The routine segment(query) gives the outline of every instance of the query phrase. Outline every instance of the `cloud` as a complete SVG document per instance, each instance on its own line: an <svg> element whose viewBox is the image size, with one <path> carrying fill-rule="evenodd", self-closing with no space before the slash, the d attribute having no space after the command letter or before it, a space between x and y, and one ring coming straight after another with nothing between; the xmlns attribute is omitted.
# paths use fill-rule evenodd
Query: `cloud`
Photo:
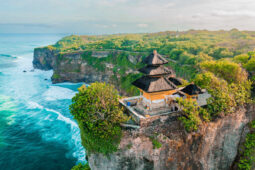
<svg viewBox="0 0 255 170"><path fill-rule="evenodd" d="M244 11L231 11L217 10L218 11L214 11L213 10L212 15L217 16L224 16L222 17L227 16L227 17L230 16L238 16L251 17L255 17L255 11L246 11L248 10Z"/></svg>
<svg viewBox="0 0 255 170"><path fill-rule="evenodd" d="M0 31L11 31L15 30L27 32L31 30L35 32L39 31L52 32L65 32L78 33L82 32L97 33L141 32L152 32L170 30L203 29L227 29L231 27L235 27L239 29L251 29L255 30L255 24L254 20L255 14L254 8L255 4L255 0L155 0L74 0L36 0L35 4L33 0L13 0L3 1L0 6Z"/></svg>
<svg viewBox="0 0 255 170"><path fill-rule="evenodd" d="M39 24L33 23L0 23L0 27L26 27L28 28L35 27L46 28L50 28L54 26L47 24L43 24L37 23Z"/></svg>
<svg viewBox="0 0 255 170"><path fill-rule="evenodd" d="M148 26L148 24L140 23L142 24L138 24L136 25L140 28L147 28Z"/></svg>
<svg viewBox="0 0 255 170"><path fill-rule="evenodd" d="M169 3L168 3L164 6L167 8L169 8L175 6L175 3L171 2Z"/></svg>

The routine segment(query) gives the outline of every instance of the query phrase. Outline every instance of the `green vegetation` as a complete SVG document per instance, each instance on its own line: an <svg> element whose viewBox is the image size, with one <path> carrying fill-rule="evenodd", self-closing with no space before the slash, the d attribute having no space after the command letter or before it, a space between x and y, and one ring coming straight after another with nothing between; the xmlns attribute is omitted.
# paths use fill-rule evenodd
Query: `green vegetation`
<svg viewBox="0 0 255 170"><path fill-rule="evenodd" d="M238 63L242 64L242 65L246 70L250 72L254 72L255 70L255 52L248 52L247 54L243 54L235 56L233 60Z"/></svg>
<svg viewBox="0 0 255 170"><path fill-rule="evenodd" d="M157 149L161 148L162 144L157 140L156 136L151 136L149 137L152 143L153 147L153 149Z"/></svg>
<svg viewBox="0 0 255 170"><path fill-rule="evenodd" d="M203 71L199 74L197 74L193 81L198 85L203 88L207 89L212 96L208 101L208 107L207 109L211 116L217 116L223 112L226 114L235 111L234 109L238 106L242 106L246 103L250 103L251 87L252 82L248 79L247 72L241 68L241 66L229 60L219 60L217 61L206 61L200 64Z"/></svg>
<svg viewBox="0 0 255 170"><path fill-rule="evenodd" d="M248 80L248 75L246 71L238 64L228 59L215 60L201 62L200 65L201 73L197 74L192 81L196 84L202 88L207 89L211 96L207 101L208 104L206 109L200 108L197 105L194 101L188 100L179 99L178 101L183 110L183 115L178 119L182 121L185 128L188 132L197 130L202 121L207 121L212 120L217 117L222 113L227 114L234 112L236 108L237 108L251 102L251 89L252 81Z"/></svg>
<svg viewBox="0 0 255 170"><path fill-rule="evenodd" d="M129 94L135 95L139 94L139 90L134 86L132 86L130 82L134 81L136 79L142 75L140 73L136 74L127 72L131 69L135 70L143 66L141 62L135 63L135 64L131 62L128 58L131 53L123 52L119 52L115 53L111 51L107 57L100 58L92 57L92 51L85 51L82 56L82 59L86 61L89 65L93 67L99 71L103 72L107 70L112 70L114 75L113 74L112 81L116 84L120 84L120 87ZM106 64L113 66L113 68L108 68L107 69ZM118 77L119 75L120 79L116 77ZM142 57L146 56L144 55L145 56L140 56Z"/></svg>
<svg viewBox="0 0 255 170"><path fill-rule="evenodd" d="M182 112L183 114L179 119L183 124L185 129L189 132L197 130L199 125L202 123L202 120L207 121L211 120L210 119L210 116L206 110L202 108L199 107L195 101L191 100L184 99L182 98L178 98L177 101L181 108L182 108Z"/></svg>
<svg viewBox="0 0 255 170"><path fill-rule="evenodd" d="M52 78L57 79L61 78L60 77L60 75L54 72L53 76L52 77Z"/></svg>
<svg viewBox="0 0 255 170"><path fill-rule="evenodd" d="M122 89L132 95L138 94L138 90L127 82L132 81L139 75L133 73L129 75L130 71L142 67L141 63L132 63L128 57L130 55L135 57L139 56L143 57L153 50L156 49L161 54L165 56L170 61L168 65L172 67L175 71L177 76L187 79L187 80L194 79L197 73L201 73L200 64L202 62L210 62L214 60L216 61L221 59L232 58L237 63L241 63L244 68L248 71L254 72L255 68L255 56L253 51L248 54L244 54L251 51L255 44L255 32L249 31L239 31L235 28L230 31L221 31L193 30L182 32L175 32L171 31L155 33L141 34L122 34L99 36L80 36L74 35L65 37L53 45L46 47L52 50L56 50L62 54L77 51L84 51L83 57L88 63L99 71L111 70L114 72L113 79L116 84L120 84ZM92 57L92 51L109 51L110 53L106 58L100 58ZM209 71L215 73L217 77L225 76L216 74L217 70L212 70L208 67ZM106 64L112 64L112 68L107 67ZM237 68L234 64L232 66L228 64L229 67ZM57 60L64 60L61 57ZM249 60L249 56L253 57ZM232 70L236 72L240 70ZM233 77L228 78L233 80ZM75 70L76 73L79 70ZM225 69L231 70L230 68Z"/></svg>
<svg viewBox="0 0 255 170"><path fill-rule="evenodd" d="M112 85L108 85L104 83L92 83L89 87L83 86L79 89L79 91L72 100L72 104L70 106L70 111L78 122L81 131L81 135L82 143L86 150L88 154L93 153L102 153L106 155L113 152L117 151L118 145L120 141L122 134L120 126L120 123L126 121L127 119L123 114L122 108L120 108L118 99L119 99L118 93Z"/></svg>
<svg viewBox="0 0 255 170"><path fill-rule="evenodd" d="M253 121L250 126L251 130L251 133L247 134L246 139L244 145L244 150L238 164L238 168L242 170L251 170L255 165L255 121Z"/></svg>
<svg viewBox="0 0 255 170"><path fill-rule="evenodd" d="M127 149L131 149L132 148L132 144L131 143L127 145Z"/></svg>
<svg viewBox="0 0 255 170"><path fill-rule="evenodd" d="M192 103L188 103L184 101L179 101L183 106L187 107L181 119L187 131L192 131L196 130L202 121L208 121L217 117L222 113L228 114L234 112L236 108L250 102L250 95L251 85L254 78L255 62L255 52L249 52L255 44L255 32L247 31L240 31L234 29L230 31L212 31L202 30L198 31L192 30L184 32L165 32L146 34L129 34L98 36L77 36L73 35L64 38L49 48L55 49L64 54L65 53L76 51L83 51L82 59L86 61L91 66L102 72L110 70L114 73L111 79L113 84L118 84L121 89L131 95L135 95L139 94L138 89L131 85L131 82L140 77L141 74L130 72L130 70L136 70L144 65L139 62L133 62L131 55L135 58L141 57L139 61L150 52L155 49L169 60L169 65L176 72L177 76L193 81L199 86L208 90L211 95L206 109L200 109L196 107L191 107ZM93 51L109 51L108 57L99 58L91 56ZM251 76L248 81L248 71ZM59 60L64 60L60 56Z"/></svg>
<svg viewBox="0 0 255 170"><path fill-rule="evenodd" d="M171 56L171 58L180 61L184 64L192 64L213 58L216 59L232 57L252 50L248 47L255 45L255 32L247 31L239 31L235 29L229 31L221 31L193 30L182 32L175 32L171 31L145 34L121 34L101 36L78 36L74 35L65 37L52 46L51 47L63 52L67 52L79 50L101 50L110 49L141 52L150 52L154 49L157 49L161 54Z"/></svg>
<svg viewBox="0 0 255 170"><path fill-rule="evenodd" d="M73 166L71 170L91 170L87 162L85 165L84 165L80 163L77 165L74 166L74 168Z"/></svg>

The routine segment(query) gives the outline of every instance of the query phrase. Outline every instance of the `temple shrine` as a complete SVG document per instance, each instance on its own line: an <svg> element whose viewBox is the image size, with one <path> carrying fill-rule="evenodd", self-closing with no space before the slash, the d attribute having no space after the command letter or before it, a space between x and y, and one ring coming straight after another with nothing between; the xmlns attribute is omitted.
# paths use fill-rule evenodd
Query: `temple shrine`
<svg viewBox="0 0 255 170"><path fill-rule="evenodd" d="M164 114L168 114L174 112L181 111L175 98L182 98L197 101L198 105L202 106L206 105L206 99L209 97L205 90L192 83L184 87L182 85L182 81L176 77L173 70L165 65L168 63L168 60L163 57L155 50L142 61L146 66L138 70L144 75L142 77L131 83L138 88L140 92L139 96L130 97L120 100L120 103L126 107L130 112L136 115L147 116L151 116Z"/></svg>

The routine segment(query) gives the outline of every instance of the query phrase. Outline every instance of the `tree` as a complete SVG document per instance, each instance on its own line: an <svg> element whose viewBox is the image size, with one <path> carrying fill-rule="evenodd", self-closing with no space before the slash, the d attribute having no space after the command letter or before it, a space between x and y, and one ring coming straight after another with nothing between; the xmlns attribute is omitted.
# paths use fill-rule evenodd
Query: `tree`
<svg viewBox="0 0 255 170"><path fill-rule="evenodd" d="M225 59L226 60L212 61L206 61L201 63L200 66L202 70L205 70L213 73L217 76L224 79L225 80L229 83L233 83L231 82L237 83L242 82L247 80L247 73L240 65L229 60Z"/></svg>
<svg viewBox="0 0 255 170"><path fill-rule="evenodd" d="M120 124L128 119L123 115L123 109L119 105L119 96L117 90L111 85L95 82L97 83L92 83L89 87L83 86L79 88L79 91L72 100L72 104L70 106L70 111L74 117L78 122L81 132L82 143L88 153L100 153L107 154L116 151L121 138L121 131Z"/></svg>
<svg viewBox="0 0 255 170"><path fill-rule="evenodd" d="M194 101L189 99L177 98L177 101L180 106L182 109L182 115L178 118L182 123L186 130L186 131L190 132L193 131L197 131L199 126L202 122L200 115L202 116L203 120L208 121L209 121L210 117L208 113L205 109L199 107L197 103L197 102Z"/></svg>
<svg viewBox="0 0 255 170"><path fill-rule="evenodd" d="M250 95L251 83L247 78L247 76L245 81L238 81L234 79L234 81L229 83L225 80L223 78L217 77L214 73L210 72L205 72L203 73L197 74L193 81L199 86L208 90L208 91L211 95L207 102L208 103L207 108L208 112L213 116L217 116L219 113L223 112L226 114L231 112L235 110L232 110L237 106L242 106L246 103L250 101ZM235 74L235 72L232 73ZM231 76L234 77L236 76Z"/></svg>

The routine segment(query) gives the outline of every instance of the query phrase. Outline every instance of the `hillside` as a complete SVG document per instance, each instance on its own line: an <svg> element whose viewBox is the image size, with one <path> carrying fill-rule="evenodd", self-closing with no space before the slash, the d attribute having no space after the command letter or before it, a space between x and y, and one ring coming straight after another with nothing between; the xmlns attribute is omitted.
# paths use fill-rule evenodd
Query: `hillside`
<svg viewBox="0 0 255 170"><path fill-rule="evenodd" d="M249 155L255 148L247 147L252 139L253 131L249 124L254 118L254 107L251 96L252 82L254 88L255 72L255 54L253 50L255 46L255 32L247 32L234 29L230 31L205 31L167 32L147 34L136 34L97 36L71 36L65 37L53 45L35 49L33 63L35 68L54 71L52 78L53 83L64 82L82 82L91 83L97 81L114 84L122 95L133 95L138 94L138 90L130 83L142 75L137 70L143 66L141 60L155 49L169 61L168 65L175 71L177 76L182 78L183 83L193 82L200 87L207 90L211 96L208 100L206 108L197 108L196 104L183 101L178 101L183 109L181 114L173 118L174 114L164 117L153 118L138 130L123 129L123 135L119 146L113 146L119 150L105 157L97 150L90 150L89 142L83 143L88 153L88 160L92 169L112 169L116 167L142 169L229 169L230 167L253 166L252 160ZM89 140L84 133L81 137L83 142ZM80 125L81 131L88 129ZM96 147L94 142L92 148Z"/></svg>
<svg viewBox="0 0 255 170"><path fill-rule="evenodd" d="M130 82L140 76L136 70L142 66L140 62L142 58L155 49L169 60L169 64L175 71L177 76L187 79L193 78L199 71L198 64L204 61L231 58L241 54L247 53L255 48L255 32L247 31L239 31L235 29L229 31L209 31L203 30L197 31L193 30L182 32L164 32L144 34L127 34L113 35L91 36L78 36L74 35L65 37L60 40L55 44L40 48L36 48L34 54L34 67L41 69L53 69L54 73L51 80L55 83L67 81L74 82L84 81L88 83L96 81L103 81L110 82L116 85L118 89L126 94L136 94L137 90L130 86Z"/></svg>

